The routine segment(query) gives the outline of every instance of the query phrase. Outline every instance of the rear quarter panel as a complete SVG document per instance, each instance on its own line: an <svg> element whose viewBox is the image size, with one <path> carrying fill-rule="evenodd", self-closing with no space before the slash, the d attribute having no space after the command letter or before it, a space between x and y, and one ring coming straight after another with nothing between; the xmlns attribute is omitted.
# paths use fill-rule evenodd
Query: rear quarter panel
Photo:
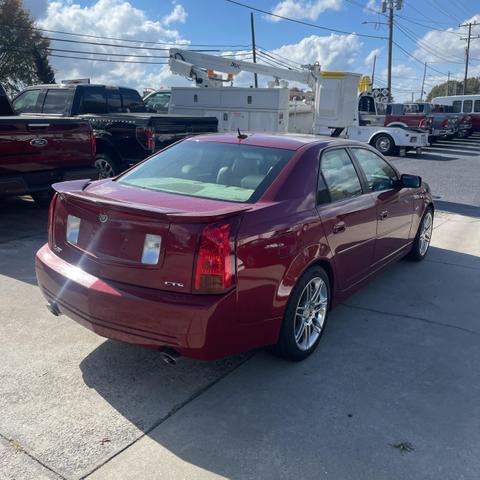
<svg viewBox="0 0 480 480"><path fill-rule="evenodd" d="M304 152L299 153L292 169L282 172L284 177L280 182L281 186L275 193L275 200L264 205L258 204L254 210L245 213L240 229L237 245L238 285L237 284L238 318L240 323L251 323L277 319L278 333L289 296L298 279L309 266L319 259L329 259L330 253L324 234L323 227L315 207L315 201L318 166L318 148L311 148Z"/></svg>

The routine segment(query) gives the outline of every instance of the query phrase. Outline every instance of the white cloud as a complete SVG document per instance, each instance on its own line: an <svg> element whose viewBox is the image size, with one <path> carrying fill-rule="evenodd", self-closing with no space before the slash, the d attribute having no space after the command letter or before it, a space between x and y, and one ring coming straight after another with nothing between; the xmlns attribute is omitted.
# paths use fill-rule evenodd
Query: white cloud
<svg viewBox="0 0 480 480"><path fill-rule="evenodd" d="M366 5L363 10L366 12L374 13L376 12L380 12L381 10L381 5L377 4L377 0L368 0L368 1Z"/></svg>
<svg viewBox="0 0 480 480"><path fill-rule="evenodd" d="M84 7L70 0L58 0L49 3L45 16L37 22L39 27L55 30L60 30L90 35L100 35L104 37L138 39L153 42L190 43L176 30L170 29L165 22L151 20L144 11L133 6L131 2L123 0L99 0ZM67 78L90 77L92 82L114 84L136 87L140 89L144 87L159 87L162 81L167 79L169 74L168 65L150 65L131 63L114 63L79 60L51 57L57 81ZM134 61L145 61L153 63L167 62L167 58L154 58L158 57L168 57L168 50L160 50L169 46L160 44L143 44L148 49L142 49L142 44L122 42L110 40L80 37L63 37L70 39L100 43L131 45L139 46L138 49L119 48L105 45L94 45L53 41L52 48L83 51L87 52L125 54L125 57L103 55L95 58ZM70 56L88 56L90 55L65 52L51 52L55 54ZM180 4L176 4L172 12L177 12L179 22L182 17L179 13ZM171 82L182 82L179 76ZM145 55L145 58L134 57L134 55ZM157 47L159 50L149 50Z"/></svg>
<svg viewBox="0 0 480 480"><path fill-rule="evenodd" d="M317 20L320 14L327 10L332 10L339 11L342 5L342 0L282 0L272 9L272 13L278 15L296 19L300 19ZM281 18L273 17L268 15L266 18L271 21L276 22L281 21Z"/></svg>
<svg viewBox="0 0 480 480"><path fill-rule="evenodd" d="M184 7L180 4L176 4L171 12L166 16L162 19L162 20L165 25L169 25L175 22L186 23L187 13Z"/></svg>
<svg viewBox="0 0 480 480"><path fill-rule="evenodd" d="M282 57L301 65L308 64L313 64L318 61L323 70L340 70L351 71L355 70L358 64L357 57L362 45L358 37L354 35L342 35L332 34L328 36L320 36L314 35L304 38L297 43L285 45L271 51L272 54L280 56L279 60L283 63ZM253 82L253 74L245 72L241 72L235 79L235 86L250 86ZM260 86L266 86L271 77L260 77ZM264 63L260 57L256 57L259 63ZM305 85L296 85L301 88L309 88ZM290 86L295 86L295 82L290 82Z"/></svg>
<svg viewBox="0 0 480 480"><path fill-rule="evenodd" d="M382 50L381 48L375 48L368 54L364 61L365 66L369 66L373 65L374 58L376 57L378 58Z"/></svg>
<svg viewBox="0 0 480 480"><path fill-rule="evenodd" d="M454 63L459 62L463 62L464 58L466 42L461 40L461 37L465 37L467 33L467 28L448 28L447 31L439 31L433 30L426 33L422 38L417 41L417 48L412 54L423 61L432 62L442 62L446 63L450 62ZM472 40L470 48L470 56L473 58L480 58L480 42ZM480 23L480 14L477 14L464 22ZM480 35L480 25L472 26L472 37Z"/></svg>

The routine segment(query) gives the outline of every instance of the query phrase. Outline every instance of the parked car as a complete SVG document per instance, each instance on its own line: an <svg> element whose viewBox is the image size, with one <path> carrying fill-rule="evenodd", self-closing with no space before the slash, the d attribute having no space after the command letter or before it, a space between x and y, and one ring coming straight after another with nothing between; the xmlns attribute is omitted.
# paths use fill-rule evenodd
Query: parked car
<svg viewBox="0 0 480 480"><path fill-rule="evenodd" d="M433 142L441 138L453 138L456 134L458 130L457 117L435 109L431 104L424 102L414 102L416 103L390 104L387 105L385 120L385 126L394 127L422 128L429 131L429 141Z"/></svg>
<svg viewBox="0 0 480 480"><path fill-rule="evenodd" d="M60 85L39 85L27 88L12 100L14 108L18 113L52 114L83 119L89 121L95 133L97 144L97 151L95 163L103 178L112 177L128 167L150 156L153 152L188 136L200 133L217 132L218 120L214 117L205 117L181 115L161 115L149 113L140 95L136 90L129 88L90 84L64 84Z"/></svg>
<svg viewBox="0 0 480 480"><path fill-rule="evenodd" d="M453 113L459 115L468 115L472 124L471 132L476 132L480 131L480 94L475 95L459 95L436 97L432 99L432 103L436 105L442 105L451 107Z"/></svg>
<svg viewBox="0 0 480 480"><path fill-rule="evenodd" d="M52 196L51 184L64 180L85 179L98 179L98 170L94 167L95 149L95 138L88 122L79 119L75 120L53 117L20 116L16 115L2 86L0 84L0 197L22 195L31 195L39 205L48 205Z"/></svg>
<svg viewBox="0 0 480 480"><path fill-rule="evenodd" d="M38 251L36 258L37 281L53 313L66 315L102 336L202 359L213 359L272 344L277 353L292 360L303 360L317 347L328 317L328 311L368 281L385 266L405 256L421 261L427 253L432 232L434 208L429 187L418 176L402 175L374 149L361 143L327 137L250 134L246 135L221 134L195 137L175 144L118 177L90 183L79 181L59 183L50 210L49 242Z"/></svg>

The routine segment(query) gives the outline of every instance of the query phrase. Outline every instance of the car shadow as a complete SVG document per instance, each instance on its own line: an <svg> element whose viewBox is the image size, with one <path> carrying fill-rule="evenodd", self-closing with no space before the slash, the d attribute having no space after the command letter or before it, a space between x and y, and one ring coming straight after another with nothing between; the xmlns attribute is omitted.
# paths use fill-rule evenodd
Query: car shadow
<svg viewBox="0 0 480 480"><path fill-rule="evenodd" d="M437 210L458 214L462 215L476 218L480 218L480 206L475 206L467 204L464 204L439 200L435 200L434 203Z"/></svg>
<svg viewBox="0 0 480 480"><path fill-rule="evenodd" d="M450 299L456 288L467 285L473 269L480 271L480 257L432 247L427 261L420 263L400 262L388 269L363 290L331 312L330 322L318 350L303 363L289 363L260 352L212 388L204 388L195 401L173 407L169 415L160 418L157 413L165 382L174 382L177 389L184 389L188 371L202 369L205 363L186 360L187 370L181 367L157 368L161 362L157 352L107 340L84 359L80 366L85 383L151 439L183 462L231 479L250 478L318 478L319 466L332 474L332 478L355 478L347 472L366 472L364 458L370 458L382 471L371 470L371 478L404 478L428 476L420 461L406 465L392 446L401 441L418 442L439 468L444 467L445 479L450 471L449 461L473 440L468 435L460 436L466 420L475 412L476 393L469 389L469 382L480 382L479 371L467 366L480 357L478 336L465 334L457 324L448 329L435 324L448 321L448 314L455 314ZM385 306L376 300L378 291L383 291L405 309L393 314L381 313ZM449 444L451 433L458 439L458 452L444 456L427 445ZM436 289L435 301L441 314L423 308L431 302L432 288ZM156 462L145 455L131 463L152 467ZM417 305L425 310L425 319L413 317ZM157 468L162 471L162 458L158 458ZM366 306L362 304L362 298L369 300ZM188 478L184 472L176 478Z"/></svg>
<svg viewBox="0 0 480 480"><path fill-rule="evenodd" d="M435 153L431 153L430 154L428 150L423 150L421 154L417 154L416 153L415 158L423 160L436 161L442 161L447 162L459 160L459 158L454 156L449 156L447 151L445 155L439 155Z"/></svg>
<svg viewBox="0 0 480 480"><path fill-rule="evenodd" d="M15 197L13 198L0 199L0 274L34 285L36 284L35 265L35 253L47 240L48 208L40 208L28 197Z"/></svg>
<svg viewBox="0 0 480 480"><path fill-rule="evenodd" d="M479 150L475 151L466 150L462 147L454 148L449 148L445 149L445 147L430 147L432 146L428 147L427 153L432 152L444 153L448 155L455 155L471 157L475 157L479 155Z"/></svg>

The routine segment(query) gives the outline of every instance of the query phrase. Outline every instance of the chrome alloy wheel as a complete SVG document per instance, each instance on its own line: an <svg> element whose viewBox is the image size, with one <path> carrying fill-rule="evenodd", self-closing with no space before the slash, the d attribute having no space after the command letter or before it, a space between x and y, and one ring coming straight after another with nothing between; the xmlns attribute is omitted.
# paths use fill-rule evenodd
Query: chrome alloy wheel
<svg viewBox="0 0 480 480"><path fill-rule="evenodd" d="M99 179L111 178L115 175L112 167L108 161L103 158L99 158L95 160L94 164L97 169L99 172Z"/></svg>
<svg viewBox="0 0 480 480"><path fill-rule="evenodd" d="M303 351L309 350L315 343L318 339L322 331L327 314L328 302L328 289L326 284L322 278L315 277L307 284L303 290L297 305L295 313L294 328L295 341L299 349Z"/></svg>
<svg viewBox="0 0 480 480"><path fill-rule="evenodd" d="M429 247L431 239L433 228L433 217L431 211L428 211L424 217L422 222L419 240L419 252L421 256L425 255Z"/></svg>

